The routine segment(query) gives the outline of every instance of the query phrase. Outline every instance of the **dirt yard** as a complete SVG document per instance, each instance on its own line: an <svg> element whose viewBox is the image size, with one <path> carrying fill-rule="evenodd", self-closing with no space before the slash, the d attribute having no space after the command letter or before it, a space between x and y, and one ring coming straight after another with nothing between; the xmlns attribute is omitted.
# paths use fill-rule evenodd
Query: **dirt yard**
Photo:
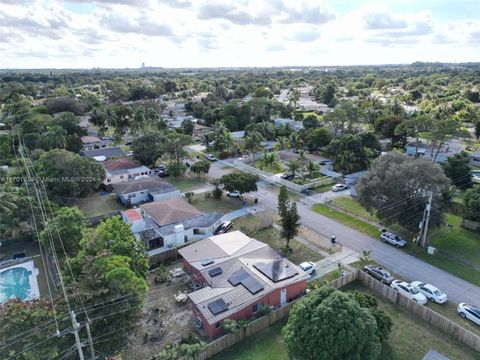
<svg viewBox="0 0 480 360"><path fill-rule="evenodd" d="M189 292L189 282L185 277L174 282L168 282L161 284L156 284L154 280L156 274L152 273L149 278L150 289L148 294L142 314L141 323L136 333L132 337L129 346L122 352L122 359L126 360L149 359L160 352L165 345L169 343L174 343L178 341L184 336L191 334L198 336L193 321L192 311L188 301L183 304L177 303L174 296L180 292ZM179 267L181 267L181 262L177 262L168 266L168 270Z"/></svg>

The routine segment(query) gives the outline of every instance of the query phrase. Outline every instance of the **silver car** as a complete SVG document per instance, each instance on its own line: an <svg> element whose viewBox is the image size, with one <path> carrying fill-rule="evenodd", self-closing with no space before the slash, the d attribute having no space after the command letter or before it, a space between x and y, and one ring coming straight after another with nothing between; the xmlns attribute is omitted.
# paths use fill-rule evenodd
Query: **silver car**
<svg viewBox="0 0 480 360"><path fill-rule="evenodd" d="M389 243L397 247L405 247L407 244L407 242L399 236L395 234L388 232L382 232L381 236L381 240L384 242Z"/></svg>

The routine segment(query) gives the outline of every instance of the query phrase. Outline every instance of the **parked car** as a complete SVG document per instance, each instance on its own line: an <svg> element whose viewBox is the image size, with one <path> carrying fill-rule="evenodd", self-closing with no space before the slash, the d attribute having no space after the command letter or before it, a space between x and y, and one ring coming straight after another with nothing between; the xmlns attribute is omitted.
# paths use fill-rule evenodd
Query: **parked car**
<svg viewBox="0 0 480 360"><path fill-rule="evenodd" d="M393 280L389 287L391 287L400 293L406 296L412 300L415 301L420 304L423 305L427 303L427 298L414 287L406 282L399 280Z"/></svg>
<svg viewBox="0 0 480 360"><path fill-rule="evenodd" d="M415 281L410 284L414 287L427 298L427 299L440 304L445 303L447 300L447 295L434 286L430 284L424 283L420 281Z"/></svg>
<svg viewBox="0 0 480 360"><path fill-rule="evenodd" d="M225 221L215 230L214 234L217 235L222 234L227 232L231 229L233 225L231 221Z"/></svg>
<svg viewBox="0 0 480 360"><path fill-rule="evenodd" d="M207 160L211 161L215 161L218 159L212 154L207 154L206 157Z"/></svg>
<svg viewBox="0 0 480 360"><path fill-rule="evenodd" d="M478 307L464 303L460 303L457 309L457 311L462 318L467 319L477 324L478 325L480 325L480 310Z"/></svg>
<svg viewBox="0 0 480 360"><path fill-rule="evenodd" d="M389 232L382 232L380 237L383 242L389 243L397 247L403 247L407 246L408 243L403 239L399 236L393 233Z"/></svg>
<svg viewBox="0 0 480 360"><path fill-rule="evenodd" d="M113 141L114 140L113 136L104 136L100 138L102 139L101 140L109 141Z"/></svg>
<svg viewBox="0 0 480 360"><path fill-rule="evenodd" d="M316 272L316 264L310 261L307 261L300 264L299 265L300 268L304 271L311 275Z"/></svg>
<svg viewBox="0 0 480 360"><path fill-rule="evenodd" d="M280 177L285 180L291 180L295 178L295 175L292 173L285 173L280 176Z"/></svg>
<svg viewBox="0 0 480 360"><path fill-rule="evenodd" d="M128 151L127 153L126 151L126 156L129 157L133 157L134 153L133 151Z"/></svg>
<svg viewBox="0 0 480 360"><path fill-rule="evenodd" d="M242 195L240 192L236 191L230 191L232 192L227 192L226 195L228 197L241 198L242 196Z"/></svg>
<svg viewBox="0 0 480 360"><path fill-rule="evenodd" d="M341 191L345 190L349 188L347 185L343 184L337 184L333 186L332 187L332 191L335 192Z"/></svg>
<svg viewBox="0 0 480 360"><path fill-rule="evenodd" d="M388 271L381 267L379 267L371 265L367 265L363 268L366 273L388 285L390 285L394 279Z"/></svg>

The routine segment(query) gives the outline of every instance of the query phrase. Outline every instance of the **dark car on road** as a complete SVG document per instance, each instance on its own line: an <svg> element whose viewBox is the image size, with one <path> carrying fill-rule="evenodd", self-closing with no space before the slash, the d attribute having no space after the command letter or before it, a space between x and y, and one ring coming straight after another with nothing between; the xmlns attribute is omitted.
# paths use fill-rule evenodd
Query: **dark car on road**
<svg viewBox="0 0 480 360"><path fill-rule="evenodd" d="M285 180L291 180L295 178L295 175L292 173L285 173L281 175L281 178Z"/></svg>
<svg viewBox="0 0 480 360"><path fill-rule="evenodd" d="M367 265L364 267L364 271L371 276L380 281L388 285L390 285L394 279L388 271L381 267L371 265Z"/></svg>
<svg viewBox="0 0 480 360"><path fill-rule="evenodd" d="M215 230L214 234L217 235L222 234L227 232L231 229L233 225L231 221L225 221Z"/></svg>

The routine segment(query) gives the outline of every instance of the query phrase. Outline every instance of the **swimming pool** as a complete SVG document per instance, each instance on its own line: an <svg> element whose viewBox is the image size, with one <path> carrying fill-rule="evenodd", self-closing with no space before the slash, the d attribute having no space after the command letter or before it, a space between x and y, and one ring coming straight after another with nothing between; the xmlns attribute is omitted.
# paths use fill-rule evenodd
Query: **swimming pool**
<svg viewBox="0 0 480 360"><path fill-rule="evenodd" d="M0 273L0 303L4 302L12 298L18 298L22 301L28 299L31 293L30 280L31 272L24 268L20 267L15 267Z"/></svg>

